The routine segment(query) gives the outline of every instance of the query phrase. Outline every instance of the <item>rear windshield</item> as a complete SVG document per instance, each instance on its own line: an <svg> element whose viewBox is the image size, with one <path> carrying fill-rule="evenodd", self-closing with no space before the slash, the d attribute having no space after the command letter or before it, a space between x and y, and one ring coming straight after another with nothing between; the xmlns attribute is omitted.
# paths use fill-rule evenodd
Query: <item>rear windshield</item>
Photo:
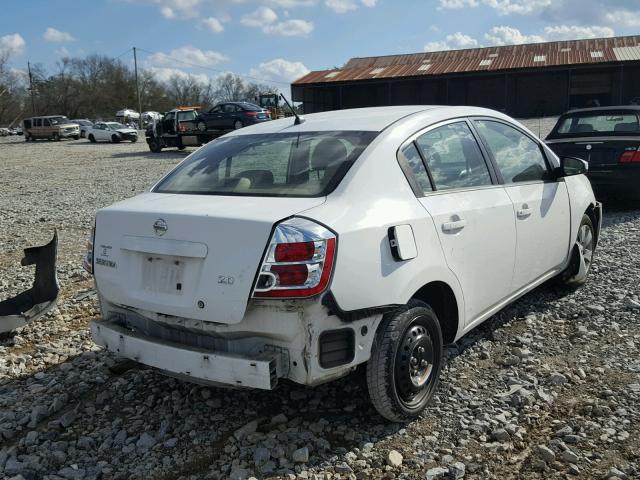
<svg viewBox="0 0 640 480"><path fill-rule="evenodd" d="M550 136L554 137L581 136L640 134L640 124L637 114L633 112L590 112L581 114L569 115L561 118Z"/></svg>
<svg viewBox="0 0 640 480"><path fill-rule="evenodd" d="M335 188L353 163L376 136L378 132L358 131L333 131L327 132L285 133L241 135L220 138L211 142L188 158L162 180L152 191L162 193L257 196L304 197L324 196Z"/></svg>
<svg viewBox="0 0 640 480"><path fill-rule="evenodd" d="M247 111L261 111L262 109L263 108L259 106L254 104L248 103L242 103L240 104L241 108L242 108Z"/></svg>

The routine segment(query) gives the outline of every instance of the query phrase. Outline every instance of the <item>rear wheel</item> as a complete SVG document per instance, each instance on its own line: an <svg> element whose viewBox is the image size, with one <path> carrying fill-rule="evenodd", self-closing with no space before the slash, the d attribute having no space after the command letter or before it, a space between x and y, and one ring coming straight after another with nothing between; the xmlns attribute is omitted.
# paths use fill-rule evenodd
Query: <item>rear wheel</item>
<svg viewBox="0 0 640 480"><path fill-rule="evenodd" d="M93 134L89 134L88 137L89 141L92 143L96 143L96 140Z"/></svg>
<svg viewBox="0 0 640 480"><path fill-rule="evenodd" d="M234 123L234 128L235 130L243 128L243 124L241 120L236 120Z"/></svg>
<svg viewBox="0 0 640 480"><path fill-rule="evenodd" d="M53 133L51 139L54 141L60 141L60 138L58 133Z"/></svg>
<svg viewBox="0 0 640 480"><path fill-rule="evenodd" d="M377 332L370 359L367 364L367 381L370 398L377 411L386 419L397 422L409 421L419 416L431 399L437 385L441 366L442 352L442 335L439 322L433 310L423 302L413 301L384 317Z"/></svg>
<svg viewBox="0 0 640 480"><path fill-rule="evenodd" d="M573 248L570 262L566 269L559 275L558 279L563 285L576 287L582 285L586 282L593 260L596 242L595 239L595 231L590 217L586 214L584 214L579 227L577 237Z"/></svg>

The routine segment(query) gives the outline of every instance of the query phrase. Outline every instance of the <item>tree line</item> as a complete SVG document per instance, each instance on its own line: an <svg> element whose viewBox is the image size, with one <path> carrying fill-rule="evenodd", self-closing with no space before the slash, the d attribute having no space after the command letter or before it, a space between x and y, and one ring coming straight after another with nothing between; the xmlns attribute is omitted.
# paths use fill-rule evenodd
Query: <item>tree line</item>
<svg viewBox="0 0 640 480"><path fill-rule="evenodd" d="M40 64L31 65L33 88L33 106L28 73L9 68L9 52L0 52L0 126L16 125L25 117L32 116L34 109L36 115L65 115L70 118L109 119L115 116L116 111L125 108L138 109L135 79L135 71L120 60L95 54L84 57L66 57L57 62L54 72L49 72ZM219 102L228 101L254 101L259 93L276 93L274 87L247 81L239 76L229 73L204 82L194 76L175 73L165 81L159 80L153 70L138 70L141 103L143 110L164 112L181 105L198 105L204 108L209 108Z"/></svg>

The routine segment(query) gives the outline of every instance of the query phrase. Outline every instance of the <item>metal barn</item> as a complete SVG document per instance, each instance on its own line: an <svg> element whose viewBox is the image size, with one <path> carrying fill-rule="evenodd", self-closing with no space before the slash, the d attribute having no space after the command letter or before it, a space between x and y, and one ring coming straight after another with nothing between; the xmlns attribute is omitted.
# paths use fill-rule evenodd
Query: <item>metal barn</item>
<svg viewBox="0 0 640 480"><path fill-rule="evenodd" d="M342 68L310 72L292 84L293 101L302 102L305 113L358 107L415 104L468 105L487 107L521 118L559 114L571 108L598 105L628 104L635 98L640 99L640 36L619 37L482 48L375 57L352 58Z"/></svg>

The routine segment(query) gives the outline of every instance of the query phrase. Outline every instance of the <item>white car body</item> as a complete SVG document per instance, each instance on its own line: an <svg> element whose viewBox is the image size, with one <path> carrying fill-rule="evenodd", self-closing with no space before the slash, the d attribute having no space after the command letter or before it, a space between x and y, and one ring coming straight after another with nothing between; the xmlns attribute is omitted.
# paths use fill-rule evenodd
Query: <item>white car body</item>
<svg viewBox="0 0 640 480"><path fill-rule="evenodd" d="M86 137L92 141L101 141L114 142L114 137L119 141L137 141L138 133L136 129L123 126L123 125L116 122L95 122L92 126L87 129Z"/></svg>
<svg viewBox="0 0 640 480"><path fill-rule="evenodd" d="M398 162L399 151L421 135L453 122L468 126L472 118L505 123L538 144L552 170L560 167L560 159L527 129L502 113L475 107L400 106L308 114L305 122L294 126L293 119L283 119L246 128L223 137L264 134L345 131L378 132L329 195L310 198L173 194L148 192L97 211L94 246L88 262L93 267L103 318L91 326L95 340L110 350L174 375L200 382L271 389L281 377L310 386L343 376L371 357L374 340L384 315L416 298L425 299L436 290L441 304L432 307L439 314L444 342L450 344L515 299L563 271L572 259L582 215L591 211L595 229L599 229L600 207L584 174L552 180L504 184L492 177L491 184L476 188L456 188L417 194ZM257 272L265 272L265 250L277 225L288 219L286 225L315 223L324 234L335 236L337 245L329 284L320 294L304 299L256 298ZM319 341L327 334L349 330L350 351L341 365L326 368L321 360ZM179 279L186 287L181 292L168 293L165 283ZM155 258L178 262L155 271L148 264ZM206 152L206 145L185 160Z"/></svg>

